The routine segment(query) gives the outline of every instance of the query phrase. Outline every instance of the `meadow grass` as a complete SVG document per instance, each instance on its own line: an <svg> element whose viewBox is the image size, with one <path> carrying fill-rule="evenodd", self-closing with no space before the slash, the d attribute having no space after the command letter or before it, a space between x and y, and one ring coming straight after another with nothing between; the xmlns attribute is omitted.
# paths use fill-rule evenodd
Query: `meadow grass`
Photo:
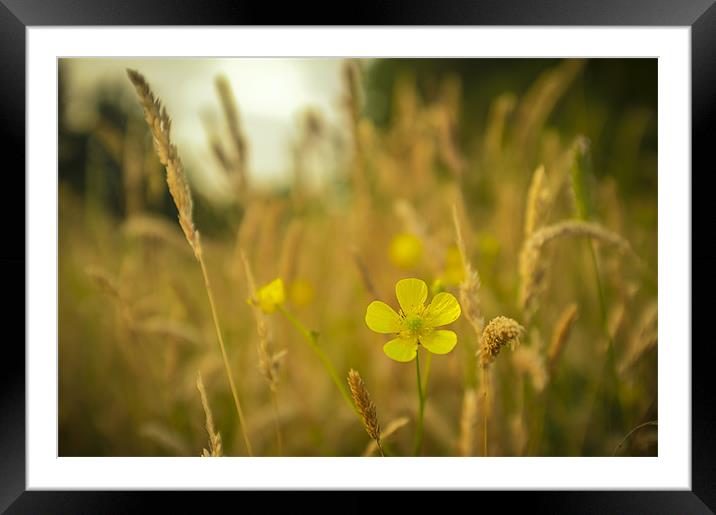
<svg viewBox="0 0 716 515"><path fill-rule="evenodd" d="M101 178L108 175L100 161L87 159L88 190L82 195L60 182L60 455L393 456L656 455L658 421L656 379L657 315L655 190L624 198L606 172L596 173L591 158L601 150L577 133L556 131L550 118L583 69L583 61L567 59L539 77L523 94L508 92L488 101L483 128L476 141L462 141L460 82L453 76L441 77L431 97L408 74L396 81L391 114L382 126L366 115L362 62L350 61L345 66L342 127L312 111L304 114L293 147L292 185L282 191L263 189L252 180L251 135L242 122L241 88L224 77L205 77L215 84L222 124L205 120L209 141L207 165L229 182L233 201L219 210L186 173L172 137L170 116L140 72L127 71L141 109L129 108L133 123L120 130L106 124L91 140L109 149L123 176L118 185L128 208L118 215L103 205ZM449 328L457 334L457 346L445 356L419 350L417 364L393 362L381 349L392 336L372 332L365 324L366 307L379 299L398 309L393 291L399 279L418 277L429 286L429 299L444 291L458 298L462 315ZM255 302L262 287L281 277L285 297L272 313ZM656 166L641 152L636 134L627 140L636 156L629 166ZM330 165L333 175L318 188L309 179L317 164ZM162 198L170 202L178 219L163 216Z"/></svg>

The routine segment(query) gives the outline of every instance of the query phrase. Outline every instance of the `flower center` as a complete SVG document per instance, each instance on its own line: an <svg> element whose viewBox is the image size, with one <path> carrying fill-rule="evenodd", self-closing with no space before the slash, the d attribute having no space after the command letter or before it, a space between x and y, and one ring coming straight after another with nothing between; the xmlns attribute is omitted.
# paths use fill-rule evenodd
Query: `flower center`
<svg viewBox="0 0 716 515"><path fill-rule="evenodd" d="M424 321L419 315L411 314L406 316L404 320L404 324L406 328L410 333L414 334L418 334L422 330L424 326Z"/></svg>

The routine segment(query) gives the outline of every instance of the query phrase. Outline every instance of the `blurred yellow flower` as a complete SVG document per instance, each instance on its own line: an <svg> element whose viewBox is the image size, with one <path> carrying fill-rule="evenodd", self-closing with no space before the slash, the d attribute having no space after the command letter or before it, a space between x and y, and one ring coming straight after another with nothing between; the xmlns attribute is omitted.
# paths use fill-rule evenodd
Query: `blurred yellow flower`
<svg viewBox="0 0 716 515"><path fill-rule="evenodd" d="M464 266L461 254L457 246L452 244L447 250L445 261L445 269L442 278L442 280L445 285L452 286L460 284L465 279Z"/></svg>
<svg viewBox="0 0 716 515"><path fill-rule="evenodd" d="M456 298L450 293L442 292L435 295L429 305L425 306L428 290L426 282L413 278L407 278L396 282L396 295L401 308L399 313L382 301L374 301L369 304L365 317L366 324L373 331L384 334L394 333L396 337L385 344L383 350L389 358L402 362L410 362L416 357L418 346L422 346L429 351L436 354L447 354L454 348L457 342L457 334L449 330L436 330L436 328L454 322L461 314L460 306Z"/></svg>
<svg viewBox="0 0 716 515"><path fill-rule="evenodd" d="M423 246L421 241L414 235L406 233L402 233L396 235L391 242L389 250L389 258L393 264L400 268L409 269L416 267L421 262L423 254Z"/></svg>
<svg viewBox="0 0 716 515"><path fill-rule="evenodd" d="M478 248L481 255L491 258L496 257L500 250L500 243L498 239L491 233L487 232L482 232L477 234Z"/></svg>
<svg viewBox="0 0 716 515"><path fill-rule="evenodd" d="M314 299L315 295L315 291L310 282L304 279L296 279L291 284L289 288L289 297L293 305L299 308L310 304Z"/></svg>
<svg viewBox="0 0 716 515"><path fill-rule="evenodd" d="M255 298L248 299L249 303L260 308L265 313L270 314L276 311L277 307L283 304L286 299L283 280L278 278L259 289L256 294Z"/></svg>

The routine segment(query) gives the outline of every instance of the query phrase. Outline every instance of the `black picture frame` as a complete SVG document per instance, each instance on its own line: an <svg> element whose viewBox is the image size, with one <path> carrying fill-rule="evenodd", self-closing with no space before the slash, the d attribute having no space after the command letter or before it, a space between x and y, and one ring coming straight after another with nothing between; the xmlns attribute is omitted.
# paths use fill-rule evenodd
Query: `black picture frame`
<svg viewBox="0 0 716 515"><path fill-rule="evenodd" d="M0 258L5 284L15 290L6 294L5 327L18 328L25 319L25 303L16 299L25 298L25 179L20 171L25 169L25 105L26 29L33 26L64 25L277 25L289 24L325 25L466 25L687 26L691 28L692 132L692 169L713 170L709 156L716 130L716 7L713 0L636 0L628 1L544 0L529 3L518 0L458 0L433 2L362 1L354 11L341 4L330 7L300 3L280 5L232 0L218 0L203 3L179 0L0 0L0 121L2 153L6 167L2 183L7 193L0 205L4 244ZM479 496L481 503L498 501L501 511L529 502L531 511L557 513L711 513L716 507L716 455L714 451L716 416L710 408L710 339L692 339L692 491L486 492L455 494ZM6 336L0 378L0 509L12 513L126 513L140 511L158 500L166 512L205 512L206 502L184 492L128 492L26 491L25 429L25 324L16 338ZM370 493L349 493L341 511L358 511L371 505ZM285 494L296 509L307 496L302 493ZM255 501L255 492L224 493L222 497L239 495ZM423 494L404 496L406 502L424 502ZM683 345L691 344L691 327L685 329ZM692 220L712 221L714 211ZM713 261L707 257L695 263L704 265ZM695 303L696 309L706 309L705 304ZM22 212L23 224L17 222Z"/></svg>

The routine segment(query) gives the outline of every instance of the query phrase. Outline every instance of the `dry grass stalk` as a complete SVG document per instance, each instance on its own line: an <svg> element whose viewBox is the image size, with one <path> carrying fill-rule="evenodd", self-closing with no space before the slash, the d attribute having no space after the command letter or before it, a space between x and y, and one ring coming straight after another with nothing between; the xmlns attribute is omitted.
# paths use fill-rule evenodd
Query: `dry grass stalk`
<svg viewBox="0 0 716 515"><path fill-rule="evenodd" d="M514 320L503 316L499 316L492 319L485 327L479 340L479 349L476 354L481 366L482 395L483 399L482 407L483 415L483 456L488 456L488 421L491 409L489 396L490 368L503 346L510 344L514 346L519 342L519 338L524 332L524 328Z"/></svg>
<svg viewBox="0 0 716 515"><path fill-rule="evenodd" d="M303 211L308 195L314 196L321 189L319 176L323 168L322 163L328 157L326 145L331 137L332 133L320 111L308 108L300 116L298 123L298 135L291 145L291 151L293 158L293 181L291 197L296 211ZM360 148L361 142L355 142L356 148Z"/></svg>
<svg viewBox="0 0 716 515"><path fill-rule="evenodd" d="M132 307L129 301L121 291L115 279L110 276L106 271L98 267L91 266L86 269L86 273L104 293L108 295L114 299L124 321L130 332L133 332L135 327L135 318Z"/></svg>
<svg viewBox="0 0 716 515"><path fill-rule="evenodd" d="M182 343L194 348L199 348L204 345L204 341L196 329L190 325L182 322L154 317L136 323L133 327L138 333L150 335L167 339Z"/></svg>
<svg viewBox="0 0 716 515"><path fill-rule="evenodd" d="M214 113L210 111L203 111L201 115L202 124L206 132L209 147L217 163L228 178L232 170L232 164L219 134L216 129L216 122Z"/></svg>
<svg viewBox="0 0 716 515"><path fill-rule="evenodd" d="M547 383L547 369L545 365L545 360L539 349L539 346L534 344L530 345L522 345L512 353L512 360L516 370L520 373L529 376L529 377L536 392L541 393L544 389Z"/></svg>
<svg viewBox="0 0 716 515"><path fill-rule="evenodd" d="M355 60L349 60L345 62L343 69L343 78L345 86L345 104L350 117L353 129L357 130L360 114L362 101L361 72L359 63Z"/></svg>
<svg viewBox="0 0 716 515"><path fill-rule="evenodd" d="M524 229L524 236L527 240L533 233L533 232L543 224L549 200L549 193L544 166L539 166L533 174L528 192L525 216Z"/></svg>
<svg viewBox="0 0 716 515"><path fill-rule="evenodd" d="M442 81L440 89L439 100L426 112L429 122L436 134L438 154L456 180L460 180L464 172L466 162L460 151L457 140L461 98L461 81L455 76L451 76Z"/></svg>
<svg viewBox="0 0 716 515"><path fill-rule="evenodd" d="M102 146L112 160L116 163L120 165L122 164L123 154L123 138L121 130L111 122L101 117L93 133L97 136L98 141Z"/></svg>
<svg viewBox="0 0 716 515"><path fill-rule="evenodd" d="M519 149L531 148L538 134L559 100L566 91L584 65L584 60L568 59L553 69L547 71L539 78L522 98L517 114L517 122L515 126L515 142Z"/></svg>
<svg viewBox="0 0 716 515"><path fill-rule="evenodd" d="M658 342L658 307L655 301L646 306L640 317L636 331L625 357L622 361L619 367L619 372L623 374L636 364L641 357L650 349L656 346Z"/></svg>
<svg viewBox="0 0 716 515"><path fill-rule="evenodd" d="M456 235L456 243L461 256L464 268L464 278L462 282L459 286L459 293L462 312L465 317L473 328L479 343L482 333L484 324L484 320L481 314L479 293L480 285L480 280L478 272L474 270L468 258L463 232L459 218L456 205L453 203L452 210L453 221Z"/></svg>
<svg viewBox="0 0 716 515"><path fill-rule="evenodd" d="M213 154L216 160L223 171L228 174L231 170L231 166L230 161L227 155L219 138L214 133L209 136L210 139L209 144Z"/></svg>
<svg viewBox="0 0 716 515"><path fill-rule="evenodd" d="M509 424L510 431L514 447L514 456L524 456L528 441L528 431L523 414L520 412L511 417Z"/></svg>
<svg viewBox="0 0 716 515"><path fill-rule="evenodd" d="M223 456L223 449L221 436L215 427L212 412L208 403L207 397L201 374L197 372L196 386L199 392L206 420L206 428L209 438L209 449L204 448L203 450L202 457L218 457Z"/></svg>
<svg viewBox="0 0 716 515"><path fill-rule="evenodd" d="M362 419L365 430L376 443L382 455L384 455L381 443L381 431L376 412L376 408L359 373L353 369L349 369L348 382L353 400Z"/></svg>
<svg viewBox="0 0 716 515"><path fill-rule="evenodd" d="M90 266L85 270L88 276L102 292L111 297L120 316L122 325L133 343L137 344L139 335L137 320L138 318L136 306L121 290L116 280L112 277L102 268L95 266ZM153 369L153 365L148 366L137 352L135 346L119 345L118 347L122 356L134 370L136 374L140 374L142 370L146 370Z"/></svg>
<svg viewBox="0 0 716 515"><path fill-rule="evenodd" d="M519 304L524 313L526 320L530 320L532 315L537 308L537 299L543 289L546 266L541 254L546 244L556 239L570 237L587 237L602 243L616 247L621 253L636 256L629 243L619 235L596 223L577 220L566 220L537 230L524 243L519 258L519 272L521 285L519 296Z"/></svg>
<svg viewBox="0 0 716 515"><path fill-rule="evenodd" d="M238 190L244 190L247 185L247 162L248 146L241 125L239 111L234 95L228 80L225 76L222 75L216 78L216 86L235 149L236 158L235 165L233 168L236 174L236 185Z"/></svg>
<svg viewBox="0 0 716 515"><path fill-rule="evenodd" d="M279 227L282 215L287 208L286 204L281 199L272 199L266 202L260 223L257 236L258 241L255 249L254 260L259 274L267 274L269 270L275 271L275 259L278 254L279 236Z"/></svg>
<svg viewBox="0 0 716 515"><path fill-rule="evenodd" d="M181 237L181 233L176 230L176 226L159 217L146 215L131 215L121 226L121 230L127 237L144 239L156 242L162 242L181 252L188 252L185 242Z"/></svg>
<svg viewBox="0 0 716 515"><path fill-rule="evenodd" d="M503 347L508 344L515 345L519 343L519 338L524 332L524 328L514 320L503 316L499 316L492 319L486 326L483 331L480 343L480 349L478 353L481 365L485 367L493 363Z"/></svg>
<svg viewBox="0 0 716 515"><path fill-rule="evenodd" d="M490 164L497 161L502 149L506 121L515 108L517 101L515 95L511 93L505 93L496 99L491 106L483 143L483 148L486 159Z"/></svg>
<svg viewBox="0 0 716 515"><path fill-rule="evenodd" d="M560 148L554 151L555 155L549 168L555 172L550 174L548 184L549 196L546 216L554 207L553 201L567 184L571 185L569 194L574 202L574 192L571 187L572 181L571 169L574 163L577 153L582 146L585 138L579 134L566 148Z"/></svg>
<svg viewBox="0 0 716 515"><path fill-rule="evenodd" d="M366 167L366 158L360 135L361 115L363 100L363 93L361 85L362 73L359 61L355 60L348 60L344 62L343 76L345 91L344 103L348 114L351 132L353 149L353 157L351 167L352 181L356 191L356 201L362 210L368 210L371 201Z"/></svg>
<svg viewBox="0 0 716 515"><path fill-rule="evenodd" d="M198 259L201 252L199 240L199 234L193 223L193 202L190 189L176 147L171 140L171 120L162 104L153 94L143 75L134 70L127 70L128 76L135 88L144 113L145 120L152 133L155 150L166 171L166 178L170 193L178 210L179 222L187 240Z"/></svg>
<svg viewBox="0 0 716 515"><path fill-rule="evenodd" d="M88 277L105 293L113 297L123 303L125 300L115 280L104 270L98 267L90 266L85 271Z"/></svg>
<svg viewBox="0 0 716 515"><path fill-rule="evenodd" d="M408 417L400 417L389 422L385 428L381 430L381 445L395 433L400 429L408 424L410 420ZM372 456L375 452L379 450L378 446L375 440L370 440L365 449L362 455L364 457Z"/></svg>
<svg viewBox="0 0 716 515"><path fill-rule="evenodd" d="M289 225L285 232L282 244L279 269L280 273L279 276L283 278L286 284L290 284L294 279L300 253L300 246L302 238L304 225L301 221L292 221Z"/></svg>
<svg viewBox="0 0 716 515"><path fill-rule="evenodd" d="M608 315L607 322L608 332L612 339L614 340L625 322L627 310L627 301L621 300L620 302L611 307Z"/></svg>
<svg viewBox="0 0 716 515"><path fill-rule="evenodd" d="M280 367L282 361L286 354L286 349L276 353L271 353L271 338L267 319L263 312L256 306L252 304L252 309L256 323L258 337L258 349L259 369L267 382L271 393L273 409L274 423L279 454L283 453L283 442L279 420L278 395L278 387ZM254 298L256 294L256 284L250 264L247 257L243 251L240 251L241 257L244 267L250 298Z"/></svg>
<svg viewBox="0 0 716 515"><path fill-rule="evenodd" d="M482 372L481 377L482 403L481 407L483 422L482 432L483 442L483 456L488 457L488 420L490 419L491 401L489 394L491 378L490 373L490 364L482 364L481 369ZM478 350L478 360L480 354Z"/></svg>
<svg viewBox="0 0 716 515"><path fill-rule="evenodd" d="M577 304L571 304L566 308L559 317L553 331L550 345L547 352L548 369L551 376L554 372L556 364L564 349L578 312Z"/></svg>
<svg viewBox="0 0 716 515"><path fill-rule="evenodd" d="M271 390L275 393L278 383L278 375L280 360L284 353L277 355L272 355L270 351L270 334L267 320L265 316L258 307L252 304L252 310L256 323L259 340L258 349L259 363L259 367ZM245 253L241 250L241 257L244 267L250 298L254 298L256 294L256 284L250 264Z"/></svg>
<svg viewBox="0 0 716 515"><path fill-rule="evenodd" d="M435 109L432 119L433 126L436 131L437 147L438 154L456 180L460 180L464 172L465 166L465 162L458 148L456 134L457 130L455 121L450 118L449 112L444 108L439 109Z"/></svg>
<svg viewBox="0 0 716 515"><path fill-rule="evenodd" d="M458 444L458 451L461 456L473 456L474 429L477 418L477 394L475 390L471 388L465 391L463 399L460 426L460 436Z"/></svg>
<svg viewBox="0 0 716 515"><path fill-rule="evenodd" d="M361 279L367 292L371 295L372 298L377 299L380 297L375 287L366 263L356 247L351 247L350 252L354 262L360 274Z"/></svg>
<svg viewBox="0 0 716 515"><path fill-rule="evenodd" d="M167 452L177 456L187 456L191 455L193 451L188 447L179 433L171 430L166 427L155 422L148 422L141 425L139 428L138 434L144 437L163 448Z"/></svg>
<svg viewBox="0 0 716 515"><path fill-rule="evenodd" d="M194 225L192 216L193 204L191 194L176 147L172 142L170 136L171 122L166 110L155 97L144 77L136 71L127 69L127 73L130 80L134 85L147 122L152 132L155 149L166 170L167 184L179 214L179 222L200 266L206 289L216 333L224 365L248 454L252 456L252 449L246 430L245 419L234 381L218 319L213 293L203 255L199 234Z"/></svg>
<svg viewBox="0 0 716 515"><path fill-rule="evenodd" d="M242 273L239 271L243 269L241 263L241 257L242 249L255 249L257 246L258 236L266 209L266 203L262 198L252 195L249 199L239 227L237 231L233 254L232 263L233 263L232 272L237 279L243 277ZM255 256L254 252L251 256Z"/></svg>

